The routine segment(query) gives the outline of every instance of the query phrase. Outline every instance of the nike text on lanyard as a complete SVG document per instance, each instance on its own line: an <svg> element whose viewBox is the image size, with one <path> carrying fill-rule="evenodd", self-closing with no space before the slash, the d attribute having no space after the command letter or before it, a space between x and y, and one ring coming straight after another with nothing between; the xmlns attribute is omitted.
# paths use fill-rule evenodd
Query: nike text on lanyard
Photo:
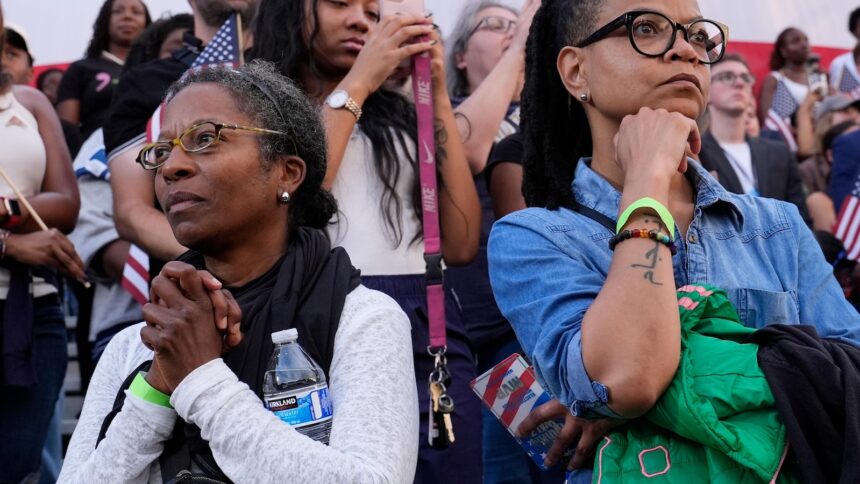
<svg viewBox="0 0 860 484"><path fill-rule="evenodd" d="M426 272L426 288L430 344L427 351L435 358L434 368L429 377L430 404L428 423L428 443L432 448L443 449L455 441L451 417L454 410L454 400L447 394L446 385L450 385L451 378L446 363L446 330L439 211L438 190L436 171L432 78L429 52L413 57L412 74L413 90L418 122L418 142L419 174L421 190Z"/></svg>

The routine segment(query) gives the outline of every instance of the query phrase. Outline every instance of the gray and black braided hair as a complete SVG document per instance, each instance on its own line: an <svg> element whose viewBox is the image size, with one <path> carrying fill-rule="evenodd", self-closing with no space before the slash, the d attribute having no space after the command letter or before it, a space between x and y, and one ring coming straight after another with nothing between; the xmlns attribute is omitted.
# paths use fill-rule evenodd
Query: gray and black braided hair
<svg viewBox="0 0 860 484"><path fill-rule="evenodd" d="M557 56L562 48L580 43L594 30L605 0L543 0L531 26L526 48L526 73L522 101L520 129L523 135L524 152L523 159L523 193L527 205L547 208L553 210L562 207L572 208L575 204L571 187L577 162L580 157L592 155L591 129L581 103L573 100L562 82L557 69Z"/></svg>
<svg viewBox="0 0 860 484"><path fill-rule="evenodd" d="M259 140L259 151L264 170L270 170L277 160L286 156L295 155L303 159L306 165L306 174L303 183L291 196L290 209L292 227L301 226L324 228L337 210L335 199L322 185L326 171L326 137L319 110L293 82L280 74L270 62L255 60L236 70L215 68L201 70L189 73L170 87L166 96L167 102L184 89L194 84L211 83L227 89L232 95L242 113L252 119L257 127L284 132L288 135L260 135Z"/></svg>

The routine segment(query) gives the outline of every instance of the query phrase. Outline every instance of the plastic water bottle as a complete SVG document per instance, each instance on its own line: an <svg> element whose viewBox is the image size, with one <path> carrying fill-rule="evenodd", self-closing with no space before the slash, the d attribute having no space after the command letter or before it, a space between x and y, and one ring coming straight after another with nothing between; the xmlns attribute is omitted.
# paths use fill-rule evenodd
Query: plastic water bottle
<svg viewBox="0 0 860 484"><path fill-rule="evenodd" d="M275 348L264 377L263 390L265 406L284 422L292 426L299 432L328 445L332 421L332 406L328 396L328 388L325 376L321 368L301 347L297 342L298 333L295 328L276 332L271 335Z"/></svg>

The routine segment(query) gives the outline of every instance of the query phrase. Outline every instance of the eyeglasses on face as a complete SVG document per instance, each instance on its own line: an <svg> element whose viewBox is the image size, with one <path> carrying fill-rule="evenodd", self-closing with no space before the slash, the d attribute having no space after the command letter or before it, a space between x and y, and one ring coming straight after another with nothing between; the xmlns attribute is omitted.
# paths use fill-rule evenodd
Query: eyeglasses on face
<svg viewBox="0 0 860 484"><path fill-rule="evenodd" d="M741 74L729 71L714 74L712 77L712 82L719 82L731 85L735 83L739 78L745 85L753 85L755 82L755 77L748 73L739 73Z"/></svg>
<svg viewBox="0 0 860 484"><path fill-rule="evenodd" d="M177 137L171 140L162 140L145 145L139 153L136 161L145 169L154 170L162 166L167 160L174 147L178 146L188 153L200 152L214 145L220 140L221 134L224 129L251 131L258 134L282 135L287 136L284 132L233 124L226 124L208 121L195 124L187 129Z"/></svg>
<svg viewBox="0 0 860 484"><path fill-rule="evenodd" d="M489 15L481 18L476 25L471 31L467 37L468 38L474 35L477 31L484 30L505 35L517 25L517 20L508 19L500 16Z"/></svg>
<svg viewBox="0 0 860 484"><path fill-rule="evenodd" d="M684 25L675 22L661 13L644 10L638 10L625 13L597 30L576 46L582 48L604 39L621 27L625 27L632 47L640 54L649 57L660 57L671 49L675 42L677 31L682 31L685 39L693 48L697 54L698 60L704 64L712 64L719 61L724 54L728 36L728 27L718 22L705 19L699 19Z"/></svg>

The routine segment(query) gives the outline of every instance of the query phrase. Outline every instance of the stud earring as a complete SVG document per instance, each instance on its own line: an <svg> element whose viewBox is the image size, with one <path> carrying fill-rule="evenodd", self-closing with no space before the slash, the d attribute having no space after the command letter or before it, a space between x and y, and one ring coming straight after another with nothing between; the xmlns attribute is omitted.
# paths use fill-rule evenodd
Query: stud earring
<svg viewBox="0 0 860 484"><path fill-rule="evenodd" d="M291 198L289 192L285 191L280 195L279 200L282 204L287 204L289 203Z"/></svg>
<svg viewBox="0 0 860 484"><path fill-rule="evenodd" d="M588 102L589 98L589 97L588 93L581 93L579 97L582 102Z"/></svg>

